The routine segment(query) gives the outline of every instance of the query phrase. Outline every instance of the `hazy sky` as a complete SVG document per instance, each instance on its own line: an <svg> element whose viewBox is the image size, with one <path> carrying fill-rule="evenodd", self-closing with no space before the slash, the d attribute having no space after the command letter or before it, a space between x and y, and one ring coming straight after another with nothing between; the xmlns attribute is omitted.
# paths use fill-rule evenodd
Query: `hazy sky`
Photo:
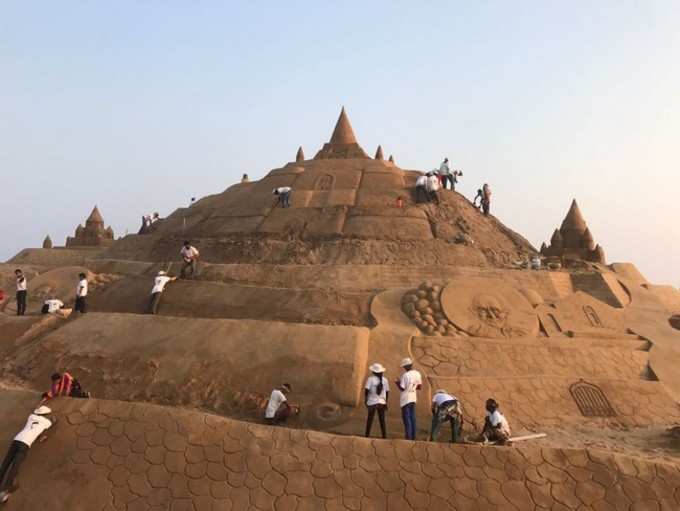
<svg viewBox="0 0 680 511"><path fill-rule="evenodd" d="M494 192L493 214L539 247L561 221L575 196L596 240L604 246L609 261L633 261L652 281L680 285L680 172L680 1L390 2L243 2L99 1L37 2L24 0L0 2L0 184L2 203L0 260L8 258L22 248L39 246L47 233L60 245L96 203L117 235L138 229L140 214L156 210L165 216L194 197L222 191L246 172L255 179L293 159L299 144L310 158L330 136L341 105L345 104L360 142L370 155L379 143L404 168L430 169L446 156L466 172L460 190L471 197L482 182L490 182Z"/></svg>

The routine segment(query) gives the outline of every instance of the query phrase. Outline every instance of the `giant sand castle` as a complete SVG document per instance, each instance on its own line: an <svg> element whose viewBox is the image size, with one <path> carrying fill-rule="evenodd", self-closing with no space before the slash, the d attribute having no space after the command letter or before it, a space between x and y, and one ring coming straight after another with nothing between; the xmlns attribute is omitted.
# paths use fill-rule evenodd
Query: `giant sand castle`
<svg viewBox="0 0 680 511"><path fill-rule="evenodd" d="M419 172L401 168L378 147L373 158L360 146L344 109L328 142L309 160L301 147L293 160L257 181L239 183L173 212L146 233L114 240L97 207L64 247L25 249L0 267L6 298L0 306L1 407L0 438L8 445L56 371L70 370L96 398L85 400L59 398L51 404L60 421L48 441L33 446L7 509L120 510L400 510L404 509L503 510L680 510L680 467L675 440L666 430L680 421L680 324L680 291L648 282L631 263L606 264L604 250L596 244L575 201L543 252L545 266L537 271L517 263L539 255L529 242L492 216L484 216L460 193L440 191L441 204L416 204L413 189ZM444 388L460 398L467 416L481 425L486 398L496 397L515 434L547 433L548 437L502 446L403 441L397 389L390 388L387 440L364 438L363 386L370 362L382 362L392 383L404 356L411 356L425 379L417 407L419 440L425 440L430 421L429 402L434 389ZM202 252L197 277L168 284L156 316L144 314L155 273L179 274L179 248L186 238ZM301 403L301 413L282 428L261 424L262 407L272 388L284 381L292 383L291 401ZM89 313L65 319L38 314L43 300L51 294L71 302L79 272L90 279ZM17 266L23 268L29 283L28 316L15 317L13 272ZM274 207L272 189L292 186L291 208Z"/></svg>

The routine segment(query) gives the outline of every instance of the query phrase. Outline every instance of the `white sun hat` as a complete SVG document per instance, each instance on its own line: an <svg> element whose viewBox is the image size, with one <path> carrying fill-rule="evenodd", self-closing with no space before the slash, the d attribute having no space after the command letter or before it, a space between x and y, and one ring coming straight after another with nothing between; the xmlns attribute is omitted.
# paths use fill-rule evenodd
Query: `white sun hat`
<svg viewBox="0 0 680 511"><path fill-rule="evenodd" d="M370 366L369 365L369 370L375 373L383 373L386 371L385 367L381 364L379 363L375 363Z"/></svg>
<svg viewBox="0 0 680 511"><path fill-rule="evenodd" d="M162 270L160 270L157 275L160 276L166 275L166 272Z"/></svg>
<svg viewBox="0 0 680 511"><path fill-rule="evenodd" d="M402 359L400 366L403 367L410 365L414 364L413 363L412 359L407 357L407 358Z"/></svg>
<svg viewBox="0 0 680 511"><path fill-rule="evenodd" d="M39 415L46 415L52 412L52 411L49 407L42 405L34 410L32 414Z"/></svg>
<svg viewBox="0 0 680 511"><path fill-rule="evenodd" d="M444 389L437 389L435 392L435 394L447 394L448 392Z"/></svg>

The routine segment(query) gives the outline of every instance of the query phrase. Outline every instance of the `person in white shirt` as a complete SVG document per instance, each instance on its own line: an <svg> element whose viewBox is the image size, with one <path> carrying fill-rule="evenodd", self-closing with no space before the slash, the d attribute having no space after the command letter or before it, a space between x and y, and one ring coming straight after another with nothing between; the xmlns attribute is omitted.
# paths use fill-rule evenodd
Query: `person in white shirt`
<svg viewBox="0 0 680 511"><path fill-rule="evenodd" d="M50 314L58 316L64 318L68 318L72 312L72 308L65 308L64 303L60 300L54 297L52 297L44 301L42 309L42 314Z"/></svg>
<svg viewBox="0 0 680 511"><path fill-rule="evenodd" d="M286 208L290 207L290 196L292 191L292 187L280 187L274 189L273 193L277 198L277 199L273 207L275 207L280 204L282 208Z"/></svg>
<svg viewBox="0 0 680 511"><path fill-rule="evenodd" d="M0 468L0 503L7 502L11 493L16 490L14 483L20 467L25 459L32 444L48 429L57 422L53 417L49 416L51 409L46 406L41 406L29 415L25 426L14 438ZM43 436L39 441L43 441L47 438Z"/></svg>
<svg viewBox="0 0 680 511"><path fill-rule="evenodd" d="M400 397L400 404L405 431L405 439L415 440L416 434L416 413L415 408L417 400L417 391L421 389L422 385L422 379L421 375L417 370L413 369L413 361L409 358L404 358L401 363L401 367L405 370L399 379L395 380L395 383L401 392Z"/></svg>
<svg viewBox="0 0 680 511"><path fill-rule="evenodd" d="M432 418L431 431L429 441L436 441L441 427L445 422L449 421L451 426L451 443L455 443L459 440L462 428L463 417L462 412L462 407L458 399L443 389L438 389L433 396L431 409L432 413Z"/></svg>
<svg viewBox="0 0 680 511"><path fill-rule="evenodd" d="M299 406L290 404L287 399L287 395L291 392L292 388L290 384L284 383L279 387L274 389L271 394L265 409L265 423L272 424L286 422L290 415L299 413Z"/></svg>
<svg viewBox="0 0 680 511"><path fill-rule="evenodd" d="M443 189L446 189L447 181L453 183L452 178L449 162L448 158L444 158L444 160L440 166L438 172L440 179L441 184Z"/></svg>
<svg viewBox="0 0 680 511"><path fill-rule="evenodd" d="M191 245L189 241L184 241L183 246L180 251L183 263L180 273L180 278L185 280L186 276L186 270L190 267L192 277L194 277L196 270L197 261L199 257L200 253L196 248Z"/></svg>
<svg viewBox="0 0 680 511"><path fill-rule="evenodd" d="M481 207L484 215L488 216L490 212L490 204L492 192L490 186L485 182L482 188Z"/></svg>
<svg viewBox="0 0 680 511"><path fill-rule="evenodd" d="M27 303L27 282L26 278L21 269L16 269L14 273L16 277L16 287L17 315L21 316L25 315Z"/></svg>
<svg viewBox="0 0 680 511"><path fill-rule="evenodd" d="M504 444L511 436L510 428L507 420L502 413L498 410L499 406L495 399L490 398L486 402L486 414L484 427L479 440L485 442L495 442L499 444Z"/></svg>
<svg viewBox="0 0 680 511"><path fill-rule="evenodd" d="M426 188L428 195L429 200L439 204L439 200L438 191L440 188L440 182L438 176L433 174L428 177L426 184Z"/></svg>
<svg viewBox="0 0 680 511"><path fill-rule="evenodd" d="M87 313L87 307L86 300L88 293L88 284L87 277L85 273L79 273L79 281L76 290L76 299L75 303L74 310L83 313Z"/></svg>
<svg viewBox="0 0 680 511"><path fill-rule="evenodd" d="M151 291L150 299L147 310L147 313L152 314L156 314L160 298L164 290L167 283L177 280L177 278L167 276L166 272L161 270L154 279L154 285Z"/></svg>
<svg viewBox="0 0 680 511"><path fill-rule="evenodd" d="M415 188L416 196L416 203L427 202L429 201L429 197L427 191L427 184L428 174L419 176L416 180ZM422 195L423 199L421 202L421 196Z"/></svg>
<svg viewBox="0 0 680 511"><path fill-rule="evenodd" d="M372 374L366 379L365 390L365 404L368 411L365 436L369 438L375 414L377 411L381 430L382 438L386 438L386 434L385 413L387 409L387 403L389 392L388 379L384 375L385 369L380 363L375 363L368 367Z"/></svg>

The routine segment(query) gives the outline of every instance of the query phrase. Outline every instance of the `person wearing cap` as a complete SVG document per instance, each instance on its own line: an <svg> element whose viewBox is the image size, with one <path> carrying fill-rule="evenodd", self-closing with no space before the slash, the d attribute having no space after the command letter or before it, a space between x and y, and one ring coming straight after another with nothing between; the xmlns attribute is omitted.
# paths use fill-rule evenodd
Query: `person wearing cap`
<svg viewBox="0 0 680 511"><path fill-rule="evenodd" d="M183 262L180 273L180 278L185 280L186 276L186 270L190 267L192 277L195 275L197 262L200 254L198 250L190 244L188 240L184 242L180 252Z"/></svg>
<svg viewBox="0 0 680 511"><path fill-rule="evenodd" d="M375 363L368 367L372 374L366 379L365 390L365 404L368 411L365 436L369 438L375 413L377 412L381 430L382 438L386 438L386 434L385 413L387 409L387 403L389 391L388 380L384 377L385 369L380 363Z"/></svg>
<svg viewBox="0 0 680 511"><path fill-rule="evenodd" d="M41 437L39 441L43 441L47 438L42 434L56 423L56 419L50 415L52 410L45 406L40 406L30 414L24 427L14 438L0 467L0 503L7 502L12 492L16 491L17 487L14 483L19 471L21 465L27 456L28 452L35 440Z"/></svg>
<svg viewBox="0 0 680 511"><path fill-rule="evenodd" d="M277 197L277 200L273 207L275 207L280 204L282 208L286 208L290 207L290 196L292 191L292 187L278 187L273 190L273 194Z"/></svg>
<svg viewBox="0 0 680 511"><path fill-rule="evenodd" d="M21 316L25 315L26 308L27 304L27 280L21 269L16 269L14 273L16 277L16 287L17 315Z"/></svg>
<svg viewBox="0 0 680 511"><path fill-rule="evenodd" d="M267 424L274 424L286 422L290 415L299 413L299 406L290 404L287 399L287 395L292 391L291 385L287 383L283 383L280 387L274 389L271 394L265 409L265 415L264 419Z"/></svg>
<svg viewBox="0 0 680 511"><path fill-rule="evenodd" d="M417 370L413 369L413 361L409 358L404 358L400 364L404 371L399 379L395 380L395 383L401 392L400 397L400 404L405 431L405 439L415 440L416 434L416 413L415 408L417 400L417 391L421 389L422 385L422 376Z"/></svg>
<svg viewBox="0 0 680 511"><path fill-rule="evenodd" d="M460 437L463 422L462 407L458 399L443 389L438 389L433 396L432 403L432 421L429 441L436 441L442 424L449 420L451 427L451 443L456 443Z"/></svg>
<svg viewBox="0 0 680 511"><path fill-rule="evenodd" d="M167 276L166 272L161 270L154 279L154 285L151 291L150 299L147 310L147 314L156 314L160 298L167 283L177 280L177 278Z"/></svg>
<svg viewBox="0 0 680 511"><path fill-rule="evenodd" d="M87 277L85 273L79 273L79 280L76 289L76 298L74 308L75 311L82 313L86 313L87 309L86 299L88 294L88 284Z"/></svg>
<svg viewBox="0 0 680 511"><path fill-rule="evenodd" d="M504 415L500 412L498 403L495 399L489 398L486 402L486 416L483 430L478 441L487 442L495 442L499 444L504 444L511 436L510 428L507 420Z"/></svg>

